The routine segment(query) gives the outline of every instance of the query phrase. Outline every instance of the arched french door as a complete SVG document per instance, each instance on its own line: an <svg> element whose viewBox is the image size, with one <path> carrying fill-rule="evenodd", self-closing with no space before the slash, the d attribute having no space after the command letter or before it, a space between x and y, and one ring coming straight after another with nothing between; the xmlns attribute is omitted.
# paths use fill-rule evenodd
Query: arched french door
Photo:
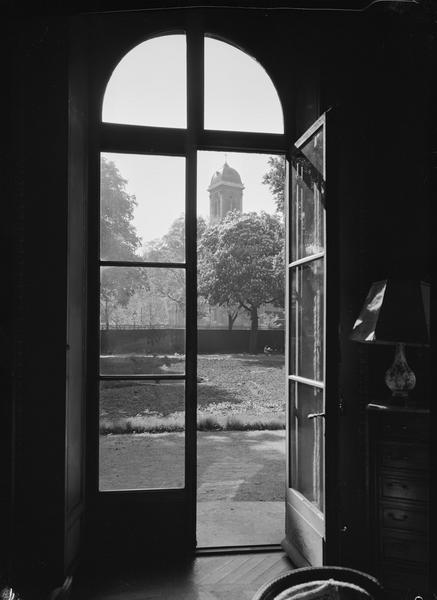
<svg viewBox="0 0 437 600"><path fill-rule="evenodd" d="M273 125L256 116L257 98L252 95L241 102L229 103L222 115L211 103L224 89L219 85L212 96L208 96L205 80L215 77L220 82L220 75L208 70L208 51L216 44L226 49L227 43L217 41L195 28L188 27L175 33L150 37L105 68L110 77L100 79L100 94L95 105L97 121L93 136L96 152L91 161L93 193L101 201L91 211L98 226L93 237L95 263L90 268L90 290L94 295L91 321L94 325L94 383L89 384L94 400L91 434L93 464L90 473L95 508L108 519L122 511L140 515L144 507L171 512L177 505L180 517L175 527L191 547L195 547L197 390L197 207L198 151L215 151L289 155L291 133L284 131L279 98L267 74L268 88L279 115ZM166 415L179 435L177 443L156 451L149 448L147 461L160 461L161 469L149 469L150 465L135 462L123 445L104 433L117 432L117 427L134 431L149 427L155 414L168 402L178 409ZM177 367L168 372L165 361L152 356L147 360L118 360L127 357L125 324L116 321L128 314L130 335L143 348L145 342L134 332L145 323L155 336L166 337L167 351L178 355ZM168 217L173 222L178 221L177 242L164 248L149 237L144 245L144 236L169 225ZM128 171L148 193L144 197L134 196L126 185L125 175ZM140 235L132 229L132 213L140 213L150 229ZM299 460L308 451L315 461L315 444L323 443L323 434L313 438L314 444L299 448ZM321 353L317 339L325 336L320 321L312 338L314 352ZM322 467L312 463L321 498L323 494ZM302 512L288 509L288 522L306 520ZM165 289L167 300L161 303L152 294L157 288ZM146 399L146 412L134 414L140 397ZM308 431L308 423L298 419L293 430ZM288 444L290 466L297 457L293 443ZM147 70L161 55L163 70ZM299 488L291 469L287 487ZM293 529L287 528L288 543L300 545L299 539L290 539ZM247 110L248 102L255 107L252 124ZM179 186L172 202L168 204L168 193ZM322 466L324 450L319 446L317 458ZM289 420L297 414L294 405L289 410ZM127 473L136 469L135 485ZM319 418L310 421L320 433ZM168 332L175 323L179 324L177 334ZM318 533L321 545L325 533L319 528ZM127 403L132 414L122 415ZM289 223L290 236L294 237L293 224ZM324 560L318 552L313 562ZM312 200L319 206L315 189ZM289 273L298 265L290 264ZM320 381L310 385L318 389ZM221 103L226 103L226 89ZM301 505L309 499L301 497ZM131 300L138 299L136 308Z"/></svg>

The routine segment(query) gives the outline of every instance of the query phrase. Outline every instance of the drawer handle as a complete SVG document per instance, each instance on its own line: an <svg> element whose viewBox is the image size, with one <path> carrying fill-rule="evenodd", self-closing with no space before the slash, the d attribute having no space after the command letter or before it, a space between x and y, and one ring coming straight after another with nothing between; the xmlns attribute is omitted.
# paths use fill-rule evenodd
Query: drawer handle
<svg viewBox="0 0 437 600"><path fill-rule="evenodd" d="M408 461L410 457L406 456L402 456L396 455L390 454L392 455L386 455L385 458L390 460L401 461Z"/></svg>
<svg viewBox="0 0 437 600"><path fill-rule="evenodd" d="M396 428L392 425L390 424L386 424L384 427L384 428L386 431L390 431L395 430L396 432ZM409 427L408 425L403 425L399 428L403 431L407 431Z"/></svg>
<svg viewBox="0 0 437 600"><path fill-rule="evenodd" d="M408 485L404 484L396 483L388 483L388 487L394 488L399 487L403 489L408 489Z"/></svg>
<svg viewBox="0 0 437 600"><path fill-rule="evenodd" d="M399 521L404 521L408 519L408 515L405 514L405 513L399 516L398 517L395 513L389 512L388 515L392 520Z"/></svg>

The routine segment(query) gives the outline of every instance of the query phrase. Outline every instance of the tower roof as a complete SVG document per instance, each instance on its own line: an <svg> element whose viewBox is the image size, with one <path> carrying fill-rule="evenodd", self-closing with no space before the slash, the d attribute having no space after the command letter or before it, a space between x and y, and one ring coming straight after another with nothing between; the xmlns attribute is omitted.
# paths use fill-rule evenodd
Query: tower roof
<svg viewBox="0 0 437 600"><path fill-rule="evenodd" d="M215 188L222 184L227 185L241 189L244 189L239 173L225 162L221 170L216 171L213 175L209 186L207 191L210 191Z"/></svg>

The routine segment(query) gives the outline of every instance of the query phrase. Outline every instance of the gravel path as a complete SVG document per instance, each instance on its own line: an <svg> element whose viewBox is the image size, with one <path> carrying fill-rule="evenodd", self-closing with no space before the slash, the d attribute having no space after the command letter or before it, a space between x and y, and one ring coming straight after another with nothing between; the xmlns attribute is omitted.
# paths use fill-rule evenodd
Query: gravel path
<svg viewBox="0 0 437 600"><path fill-rule="evenodd" d="M248 431L198 432L198 502L205 502L221 500L235 502L242 501L281 501L284 497L285 463L285 432L280 431ZM100 489L105 490L183 487L184 449L184 433L165 433L161 434L111 435L100 437Z"/></svg>

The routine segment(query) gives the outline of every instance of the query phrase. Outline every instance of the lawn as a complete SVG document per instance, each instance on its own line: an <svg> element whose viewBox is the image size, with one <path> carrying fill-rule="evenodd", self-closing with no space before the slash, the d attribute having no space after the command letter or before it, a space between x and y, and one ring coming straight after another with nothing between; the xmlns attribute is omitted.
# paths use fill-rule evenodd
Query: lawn
<svg viewBox="0 0 437 600"><path fill-rule="evenodd" d="M273 355L228 354L224 355L200 355L198 359L198 419L205 427L215 429L214 424L228 428L239 429L239 423L246 426L252 424L254 428L263 428L261 424L278 424L284 421L285 406L284 355ZM155 423L156 431L169 430L177 431L183 429L184 393L184 383L161 380L148 381L105 381L101 383L100 412L102 432L119 432L113 425L126 424L128 420L135 425L129 431L135 430L142 423ZM183 373L184 356L137 356L106 356L101 359L102 374L141 374Z"/></svg>

